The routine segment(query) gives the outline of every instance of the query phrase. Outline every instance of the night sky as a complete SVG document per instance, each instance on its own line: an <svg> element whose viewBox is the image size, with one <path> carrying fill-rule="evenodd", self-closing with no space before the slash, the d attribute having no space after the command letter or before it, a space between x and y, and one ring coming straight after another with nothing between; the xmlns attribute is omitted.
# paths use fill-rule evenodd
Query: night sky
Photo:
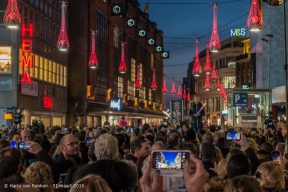
<svg viewBox="0 0 288 192"><path fill-rule="evenodd" d="M195 56L195 38L200 38L200 46L199 51L204 50L206 42L209 42L212 29L213 15L211 2L217 2L217 1L201 0L150 0L149 9L145 12L148 12L151 21L157 23L157 29L164 31L163 38L165 51L170 51L170 59L164 59L164 73L166 74L167 88L168 93L164 95L166 109L170 100L176 100L180 98L175 95L170 95L171 90L172 77L175 77L175 87L177 93L178 87L178 81L182 81L183 77L187 77L187 73L188 63L192 61ZM219 0L218 3L218 25L220 41L229 38L231 33L231 29L242 28L246 27L246 23L250 7L250 0ZM147 2L147 0L138 0L140 7L142 10ZM246 29L246 36L249 36L247 28ZM162 89L162 85L157 86Z"/></svg>

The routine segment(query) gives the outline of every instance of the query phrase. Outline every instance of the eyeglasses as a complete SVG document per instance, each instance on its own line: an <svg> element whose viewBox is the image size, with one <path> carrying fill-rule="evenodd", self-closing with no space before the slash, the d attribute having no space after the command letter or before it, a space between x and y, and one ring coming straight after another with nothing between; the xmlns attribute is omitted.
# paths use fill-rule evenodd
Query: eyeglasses
<svg viewBox="0 0 288 192"><path fill-rule="evenodd" d="M79 145L80 144L79 141L75 141L77 142L71 142L67 144L63 144L66 145L70 145L72 147L76 146L74 145Z"/></svg>

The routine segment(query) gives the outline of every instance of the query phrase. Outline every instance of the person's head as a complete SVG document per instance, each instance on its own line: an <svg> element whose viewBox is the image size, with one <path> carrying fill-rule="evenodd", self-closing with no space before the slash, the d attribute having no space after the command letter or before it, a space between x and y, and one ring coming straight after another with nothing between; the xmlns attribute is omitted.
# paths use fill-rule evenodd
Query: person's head
<svg viewBox="0 0 288 192"><path fill-rule="evenodd" d="M180 148L182 150L189 150L193 155L197 157L199 156L198 149L197 145L193 143L187 142L182 142Z"/></svg>
<svg viewBox="0 0 288 192"><path fill-rule="evenodd" d="M118 145L118 148L121 149L125 146L125 138L124 134L120 134L122 133L114 135L116 137Z"/></svg>
<svg viewBox="0 0 288 192"><path fill-rule="evenodd" d="M1 138L0 143L0 151L2 149L10 146L10 142L6 140L2 140Z"/></svg>
<svg viewBox="0 0 288 192"><path fill-rule="evenodd" d="M223 192L226 182L222 178L218 177L214 177L210 179L209 179L205 185L204 186L204 192Z"/></svg>
<svg viewBox="0 0 288 192"><path fill-rule="evenodd" d="M53 190L53 177L51 169L46 163L39 161L38 161L34 163L27 168L24 175L22 176L26 179L25 180L31 183L36 185L41 184L47 184L48 186L43 188L39 188L44 192L48 192Z"/></svg>
<svg viewBox="0 0 288 192"><path fill-rule="evenodd" d="M259 183L254 177L243 175L239 176L237 176L228 182L225 187L224 192L249 192L262 192L262 189Z"/></svg>
<svg viewBox="0 0 288 192"><path fill-rule="evenodd" d="M268 161L272 161L272 157L270 152L269 154L267 151L261 149L257 151L256 155L260 163L266 162Z"/></svg>
<svg viewBox="0 0 288 192"><path fill-rule="evenodd" d="M210 132L215 133L216 129L216 126L214 125L210 125Z"/></svg>
<svg viewBox="0 0 288 192"><path fill-rule="evenodd" d="M180 144L180 139L178 135L179 134L173 133L171 133L168 138L168 145L171 147L178 149L178 148Z"/></svg>
<svg viewBox="0 0 288 192"><path fill-rule="evenodd" d="M231 157L236 154L244 154L245 156L245 153L240 149L235 147L233 148L229 151L229 152L226 157L227 163Z"/></svg>
<svg viewBox="0 0 288 192"><path fill-rule="evenodd" d="M86 132L84 130L80 130L82 131L79 131L78 136L79 141L85 141Z"/></svg>
<svg viewBox="0 0 288 192"><path fill-rule="evenodd" d="M212 143L206 142L202 142L200 146L200 151L199 155L202 159L204 161L208 161L214 163L215 158L216 156L216 152L215 147Z"/></svg>
<svg viewBox="0 0 288 192"><path fill-rule="evenodd" d="M194 130L193 129L189 129L186 133L186 137L189 142L194 141L195 141L197 137L196 138L196 134Z"/></svg>
<svg viewBox="0 0 288 192"><path fill-rule="evenodd" d="M285 183L284 178L284 173L279 164L279 163L271 161L270 162L266 162L261 164L258 168L256 172L255 176L259 182L262 188L267 190L271 190L284 188Z"/></svg>
<svg viewBox="0 0 288 192"><path fill-rule="evenodd" d="M65 158L72 158L78 155L79 153L79 142L77 138L73 135L72 134L68 134L68 135L63 136L60 141L60 145L61 151L63 154Z"/></svg>
<svg viewBox="0 0 288 192"><path fill-rule="evenodd" d="M145 123L143 126L143 132L147 132L149 130L150 126L148 123Z"/></svg>
<svg viewBox="0 0 288 192"><path fill-rule="evenodd" d="M29 130L24 129L21 133L22 141L25 142L31 140L31 134Z"/></svg>
<svg viewBox="0 0 288 192"><path fill-rule="evenodd" d="M182 126L182 130L183 132L187 132L189 128L189 126L185 123L183 123Z"/></svg>
<svg viewBox="0 0 288 192"><path fill-rule="evenodd" d="M50 129L51 137L52 135L52 140L56 140L55 139L57 135L57 134L61 134L61 128L59 127L52 127L54 128Z"/></svg>
<svg viewBox="0 0 288 192"><path fill-rule="evenodd" d="M86 192L88 191L93 192L112 192L112 191L105 180L98 175L92 174L90 174L85 177L79 180L72 184L78 186L84 186L79 188L75 187L70 189L69 192Z"/></svg>
<svg viewBox="0 0 288 192"><path fill-rule="evenodd" d="M261 149L269 153L271 153L273 150L273 145L272 144L268 142L265 142L261 145L260 149Z"/></svg>
<svg viewBox="0 0 288 192"><path fill-rule="evenodd" d="M250 138L249 140L249 144L251 148L252 148L255 153L259 150L258 144L256 143L254 139Z"/></svg>
<svg viewBox="0 0 288 192"><path fill-rule="evenodd" d="M14 175L7 177L3 178L5 179L0 180L0 191L3 192L27 192L25 191L34 192L39 192L39 190L35 187L32 186L30 182L29 184L20 174L14 174ZM12 186L10 185L18 186L14 188L12 187L8 187L8 188L5 186Z"/></svg>
<svg viewBox="0 0 288 192"><path fill-rule="evenodd" d="M119 155L118 142L116 138L110 134L106 133L106 134L101 135L97 138L95 143L94 145L95 149L94 152L97 159L97 160L108 159L118 159L119 157Z"/></svg>
<svg viewBox="0 0 288 192"><path fill-rule="evenodd" d="M250 134L253 135L257 133L257 128L252 128Z"/></svg>
<svg viewBox="0 0 288 192"><path fill-rule="evenodd" d="M226 167L227 163L227 160L226 159L222 159L218 164L217 173L217 175L223 179L226 177L227 173Z"/></svg>
<svg viewBox="0 0 288 192"><path fill-rule="evenodd" d="M13 132L9 134L9 141L14 141L18 143L22 141L21 134L18 132Z"/></svg>
<svg viewBox="0 0 288 192"><path fill-rule="evenodd" d="M216 163L218 163L223 159L221 151L216 145L215 147L216 155L215 159Z"/></svg>
<svg viewBox="0 0 288 192"><path fill-rule="evenodd" d="M14 174L16 174L20 172L21 170L21 166L24 160L23 159L22 152L19 150L11 147L7 147L0 150L0 175L3 177L8 177Z"/></svg>
<svg viewBox="0 0 288 192"><path fill-rule="evenodd" d="M237 176L242 175L250 175L251 169L250 161L249 161L248 157L244 154L235 154L228 160L226 168L227 172L227 175L229 179L232 179Z"/></svg>
<svg viewBox="0 0 288 192"><path fill-rule="evenodd" d="M149 147L148 142L141 138L139 138L130 143L131 154L137 158L144 157L148 156L150 152L150 145Z"/></svg>
<svg viewBox="0 0 288 192"><path fill-rule="evenodd" d="M214 134L210 132L206 132L203 136L202 138L202 142L209 142L213 144L214 140Z"/></svg>
<svg viewBox="0 0 288 192"><path fill-rule="evenodd" d="M195 95L193 99L196 104L198 104L200 101L200 96Z"/></svg>
<svg viewBox="0 0 288 192"><path fill-rule="evenodd" d="M285 149L285 143L278 143L276 146L275 150L280 151L280 152L283 156Z"/></svg>
<svg viewBox="0 0 288 192"><path fill-rule="evenodd" d="M156 141L152 146L152 151L155 150L165 150L166 149L164 144L160 141Z"/></svg>

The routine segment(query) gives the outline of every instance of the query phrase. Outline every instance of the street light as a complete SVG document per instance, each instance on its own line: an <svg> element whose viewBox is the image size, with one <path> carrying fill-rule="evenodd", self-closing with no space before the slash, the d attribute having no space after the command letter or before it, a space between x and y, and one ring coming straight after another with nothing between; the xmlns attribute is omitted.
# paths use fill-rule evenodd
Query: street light
<svg viewBox="0 0 288 192"><path fill-rule="evenodd" d="M269 52L269 56L268 71L268 89L270 89L270 73L271 59L271 38L274 36L271 34L266 34L267 37L269 37L269 40L268 40L264 38L260 39L263 41L269 43L270 48Z"/></svg>

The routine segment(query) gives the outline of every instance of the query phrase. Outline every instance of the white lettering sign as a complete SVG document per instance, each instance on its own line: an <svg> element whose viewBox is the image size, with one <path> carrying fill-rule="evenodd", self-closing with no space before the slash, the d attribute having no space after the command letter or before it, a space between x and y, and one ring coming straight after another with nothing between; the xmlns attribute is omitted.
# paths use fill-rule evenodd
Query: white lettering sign
<svg viewBox="0 0 288 192"><path fill-rule="evenodd" d="M245 36L246 35L245 30L245 28L240 28L242 29L235 29L234 32L232 28L231 30L231 36Z"/></svg>

